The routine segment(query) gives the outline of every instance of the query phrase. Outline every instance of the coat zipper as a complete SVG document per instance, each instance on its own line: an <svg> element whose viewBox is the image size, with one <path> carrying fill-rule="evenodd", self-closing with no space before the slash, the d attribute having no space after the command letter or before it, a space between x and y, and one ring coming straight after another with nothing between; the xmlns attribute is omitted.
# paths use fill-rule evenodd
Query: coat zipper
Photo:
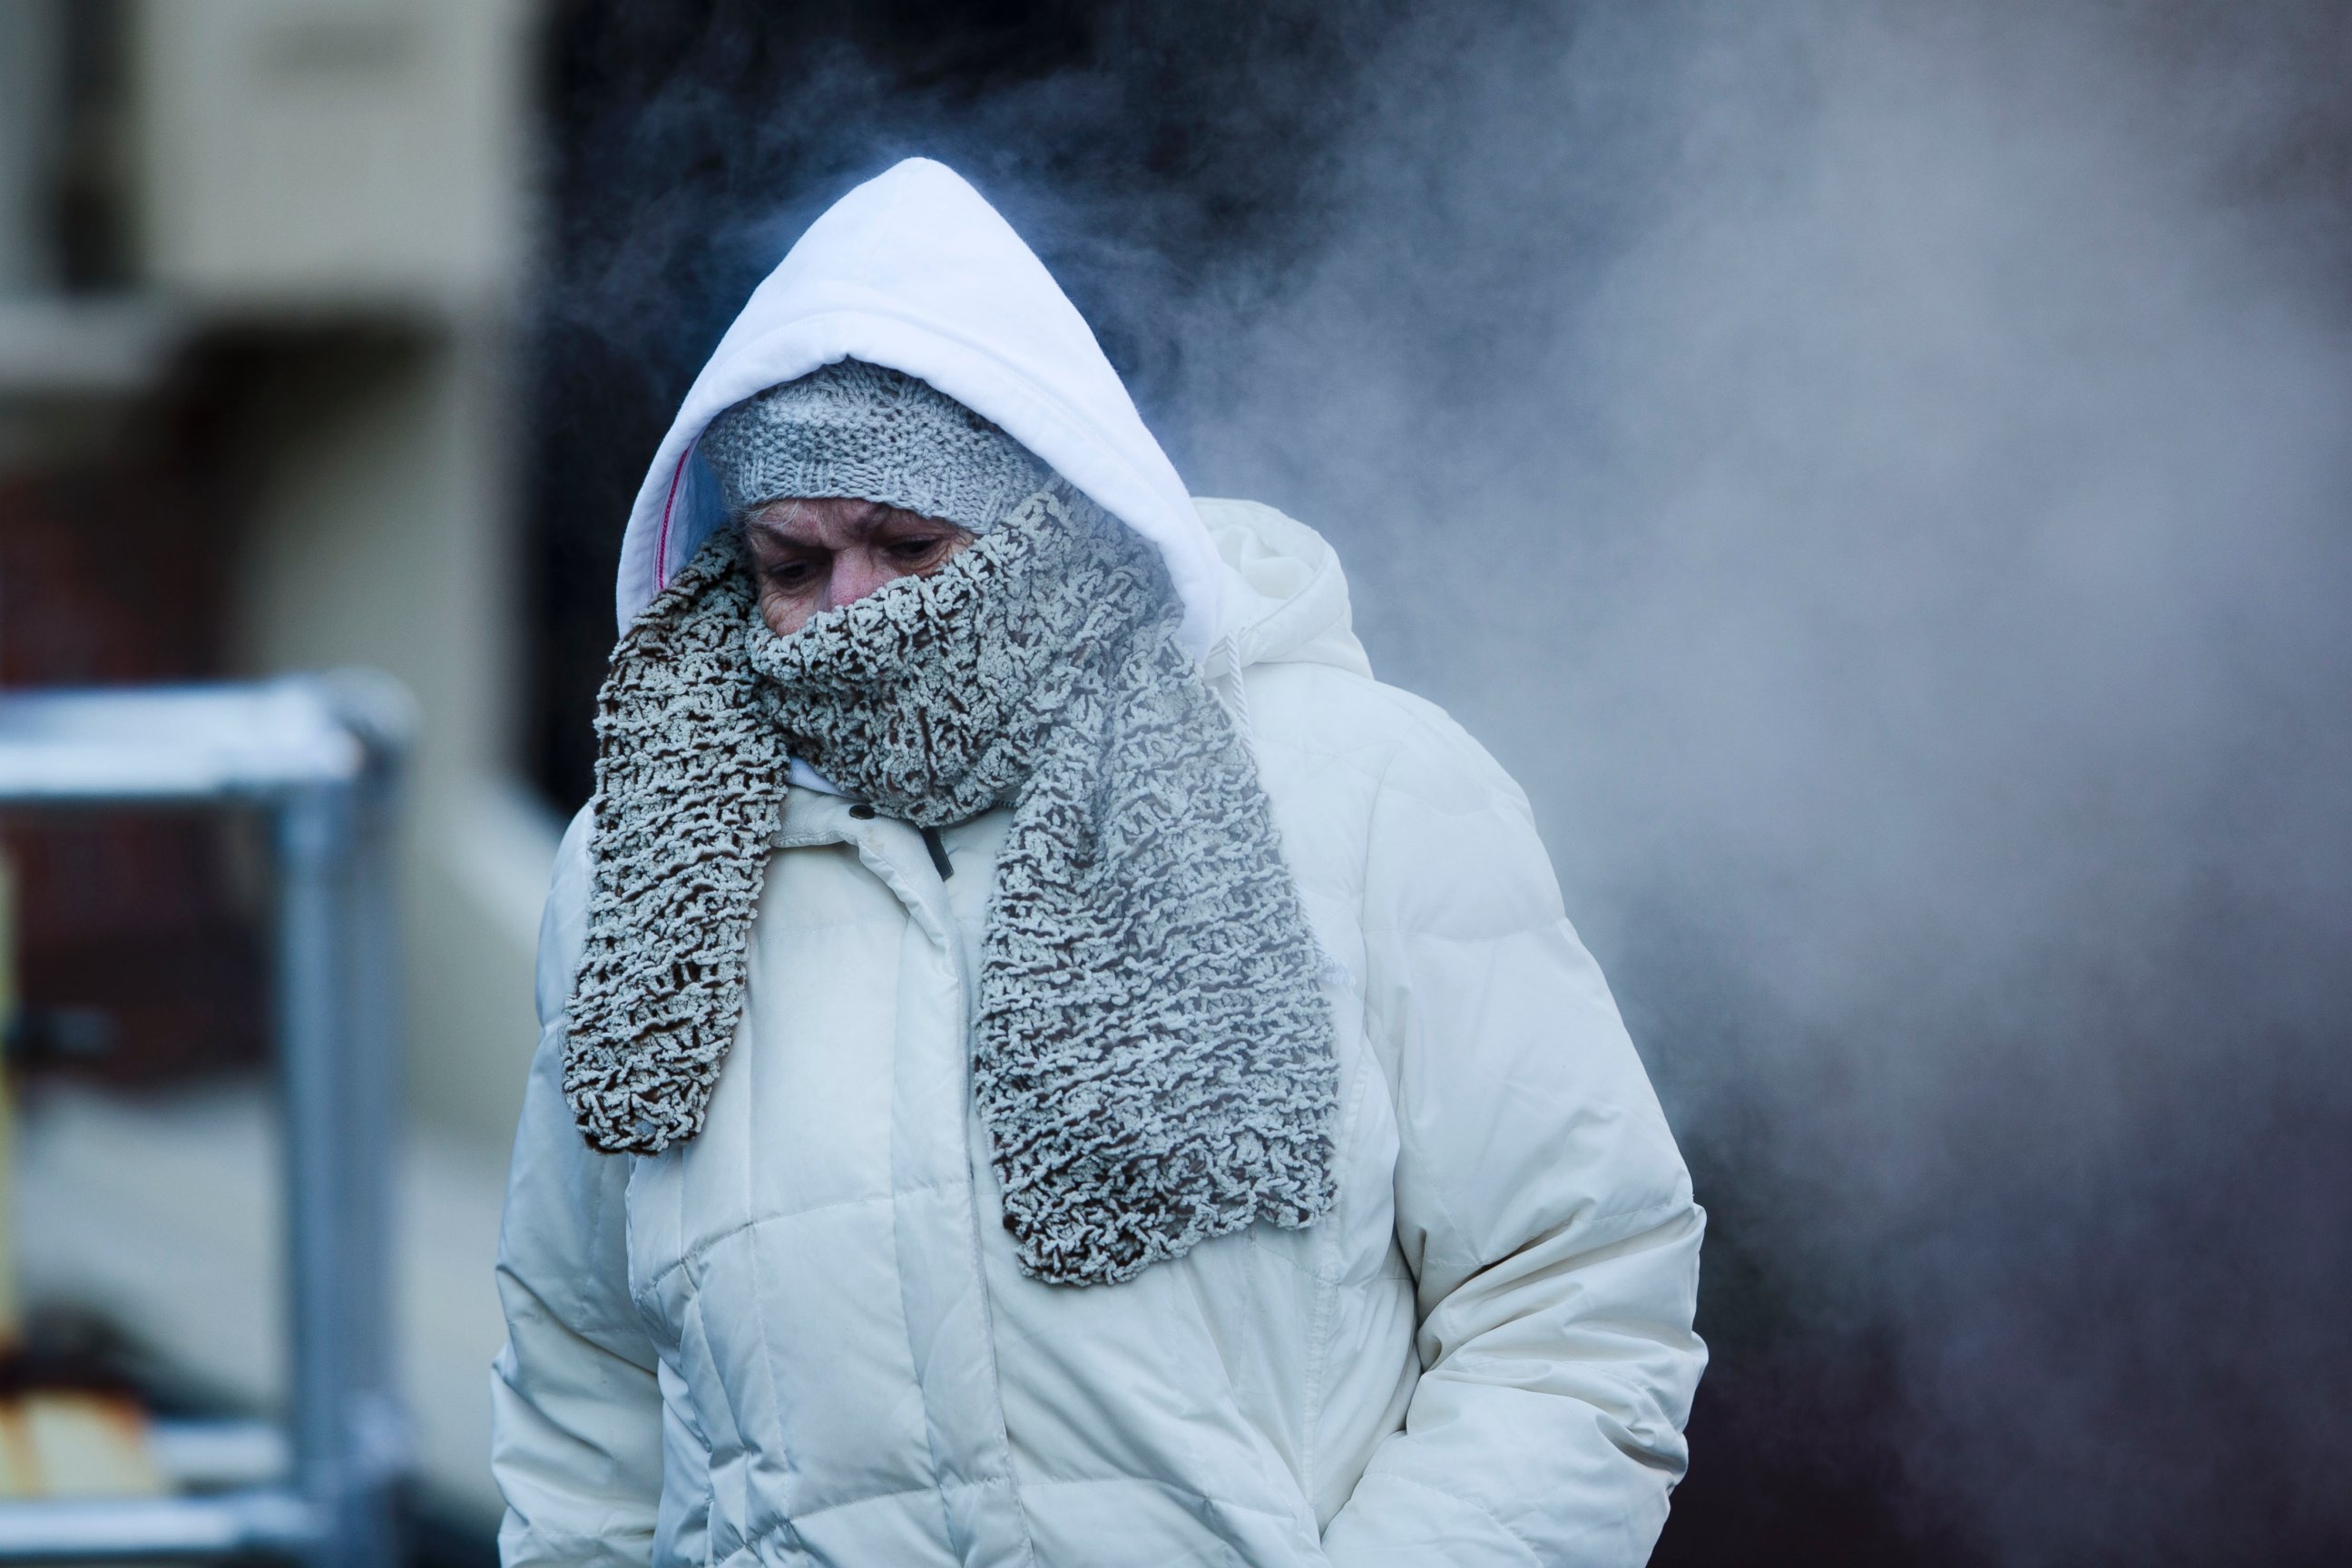
<svg viewBox="0 0 2352 1568"><path fill-rule="evenodd" d="M922 826L919 831L934 868L942 881L953 878L954 867L938 829L931 826Z"/></svg>

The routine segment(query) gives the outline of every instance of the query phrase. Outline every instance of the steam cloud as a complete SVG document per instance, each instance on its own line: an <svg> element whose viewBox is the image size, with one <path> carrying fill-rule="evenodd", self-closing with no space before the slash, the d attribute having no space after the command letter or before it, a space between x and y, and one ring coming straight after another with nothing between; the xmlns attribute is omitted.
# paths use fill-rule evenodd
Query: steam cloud
<svg viewBox="0 0 2352 1568"><path fill-rule="evenodd" d="M1194 479L1286 502L1339 541L1383 671L1441 697L1517 772L1538 802L1575 912L1618 984L1721 1222L1708 1313L1727 1384L1780 1412L1750 1442L1810 1447L1828 1466L1884 1467L1922 1536L2000 1563L2277 1561L2352 1539L2341 1476L2352 1376L2334 1304L2352 1283L2352 1082L2343 1057L2352 838L2346 709L2352 637L2352 345L2342 306L2342 163L2315 190L2292 174L2326 76L2285 15L2231 37L2217 14L1725 5L1587 15L1584 25L1421 36L1381 58L1333 235L1184 404Z"/></svg>
<svg viewBox="0 0 2352 1568"><path fill-rule="evenodd" d="M2022 1564L2315 1562L2352 1542L2352 1368L2341 1321L2352 1280L2352 584L2347 27L2326 5L1718 4L1358 11L1305 58L1253 44L1188 87L1213 145L1259 138L1228 249L1185 192L1117 193L1083 146L1139 104L1115 66L1075 68L966 103L900 90L872 113L877 79L842 55L757 132L811 168L864 173L898 151L932 151L968 170L1041 247L1099 326L1196 490L1268 499L1324 530L1346 559L1376 668L1444 702L1529 788L1580 926L1610 971L1717 1216L1702 1325L1717 1344L1690 1483L1735 1448L1867 1481L1931 1557ZM742 216L716 253L769 259L814 209L728 194ZM615 322L664 254L643 248L566 308Z"/></svg>

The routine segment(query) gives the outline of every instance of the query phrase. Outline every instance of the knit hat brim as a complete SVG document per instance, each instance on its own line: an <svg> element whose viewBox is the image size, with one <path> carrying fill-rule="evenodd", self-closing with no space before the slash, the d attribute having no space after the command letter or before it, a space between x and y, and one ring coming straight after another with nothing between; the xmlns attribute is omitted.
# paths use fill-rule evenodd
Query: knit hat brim
<svg viewBox="0 0 2352 1568"><path fill-rule="evenodd" d="M1050 468L995 425L915 376L854 359L843 360L734 405L711 423L698 447L730 515L739 518L761 506L787 498L865 500L948 521L976 533L986 531L1053 479Z"/></svg>

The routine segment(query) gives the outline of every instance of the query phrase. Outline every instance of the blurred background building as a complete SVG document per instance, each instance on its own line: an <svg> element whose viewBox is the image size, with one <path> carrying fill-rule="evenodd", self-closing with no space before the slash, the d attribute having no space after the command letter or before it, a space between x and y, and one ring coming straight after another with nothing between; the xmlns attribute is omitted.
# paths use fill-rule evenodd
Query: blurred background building
<svg viewBox="0 0 2352 1568"><path fill-rule="evenodd" d="M429 1507L478 1534L496 1516L487 1469L486 1365L501 1335L489 1273L505 1149L536 1032L529 982L540 903L561 817L522 778L514 468L519 415L512 357L530 210L533 8L516 0L0 0L0 681L11 687L193 679L362 664L394 672L422 711L402 860L411 1141L403 1175L402 1344ZM35 1335L116 1338L230 1405L268 1403L279 1374L272 1132L257 1068L267 1048L250 848L218 825L159 817L13 824L25 998L16 1263Z"/></svg>

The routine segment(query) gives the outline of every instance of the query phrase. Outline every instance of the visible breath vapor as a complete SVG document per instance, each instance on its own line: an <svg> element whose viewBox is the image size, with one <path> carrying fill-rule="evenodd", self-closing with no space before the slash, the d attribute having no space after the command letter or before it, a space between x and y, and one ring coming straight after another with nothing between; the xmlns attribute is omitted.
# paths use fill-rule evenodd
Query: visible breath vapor
<svg viewBox="0 0 2352 1568"><path fill-rule="evenodd" d="M1717 1344L1690 1483L1731 1448L1880 1483L1931 1557L2020 1564L2319 1562L2352 1544L2352 1367L2338 1319L2352 1281L2352 801L2351 289L2352 25L2327 5L1665 3L1604 6L1356 8L1301 42L1276 27L1168 67L1182 13L1131 7L1093 62L962 100L896 86L842 51L740 133L822 180L782 208L747 176L713 213L638 204L639 240L556 301L624 357L692 359L782 245L851 175L917 150L955 162L1033 238L1097 325L1196 492L1258 496L1313 523L1341 550L1376 669L1446 704L1528 786L1580 927L1610 972L1716 1216L1701 1325ZM1119 175L1147 152L1121 127L1182 110L1211 167L1145 188ZM722 109L682 85L631 132L637 152ZM663 268L707 256L688 294L707 334L641 302Z"/></svg>
<svg viewBox="0 0 2352 1568"><path fill-rule="evenodd" d="M2341 74L2345 37L2149 11L1788 6L1589 12L1582 26L1432 26L1382 56L1330 237L1181 403L1193 482L1282 501L1339 542L1382 672L1440 697L1518 773L1537 802L1575 914L1612 970L1720 1220L1709 1309L1727 1387L1776 1365L1780 1427L1747 1437L1888 1473L1922 1534L2003 1563L2275 1561L2352 1541L2341 1479L2352 1384L2332 1305L2352 1283L2352 1083L2343 1059L2352 900L2346 699L2352 648L2352 334L2346 330L2341 161L2297 183Z"/></svg>

